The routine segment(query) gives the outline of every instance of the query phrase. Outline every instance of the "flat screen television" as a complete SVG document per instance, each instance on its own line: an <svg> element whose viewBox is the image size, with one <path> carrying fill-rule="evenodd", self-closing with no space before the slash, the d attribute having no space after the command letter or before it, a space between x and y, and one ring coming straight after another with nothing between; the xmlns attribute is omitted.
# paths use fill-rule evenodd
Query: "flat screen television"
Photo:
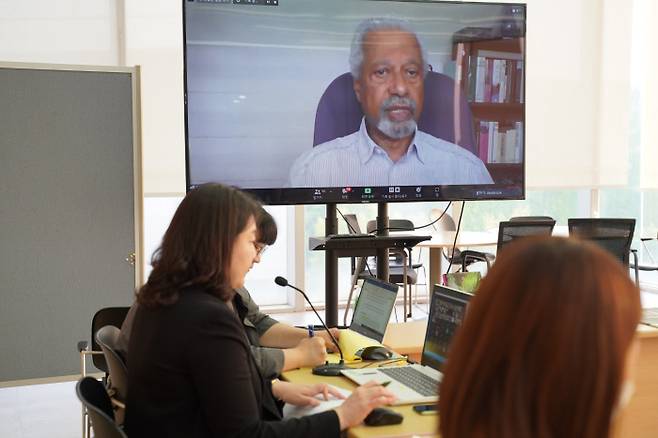
<svg viewBox="0 0 658 438"><path fill-rule="evenodd" d="M297 204L498 199L523 199L525 194L525 51L526 4L393 0L183 0L187 188L210 182L218 182L243 188L269 204Z"/></svg>

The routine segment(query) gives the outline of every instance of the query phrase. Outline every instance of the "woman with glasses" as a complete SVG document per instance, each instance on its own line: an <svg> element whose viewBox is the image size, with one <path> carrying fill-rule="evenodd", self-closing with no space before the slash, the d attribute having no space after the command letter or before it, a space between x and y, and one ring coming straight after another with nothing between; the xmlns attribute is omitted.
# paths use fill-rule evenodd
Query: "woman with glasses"
<svg viewBox="0 0 658 438"><path fill-rule="evenodd" d="M314 337L309 338L308 330L294 327L280 322L261 312L245 287L236 289L236 294L240 296L242 303L246 308L246 314L243 323L252 347L252 351L261 370L265 377L273 378L285 371L302 367L319 365L325 362L327 349L331 351L335 348L329 335L323 330L316 331ZM257 222L258 236L255 249L257 253L253 263L259 263L267 247L275 243L278 231L273 217L265 210L261 208ZM338 339L340 332L336 329L331 329L334 336Z"/></svg>
<svg viewBox="0 0 658 438"><path fill-rule="evenodd" d="M275 378L285 371L302 367L319 365L325 363L327 350L331 351L335 348L331 339L324 330L315 332L316 336L309 338L307 330L293 327L280 322L261 312L258 306L253 300L248 290L244 286L234 290L241 300L241 306L246 308L243 325L251 345L251 349L262 374L267 378ZM256 254L253 263L259 263L263 254L269 246L275 243L278 232L274 218L260 206L257 223L258 237L254 243ZM129 310L125 320L122 325L118 345L118 349L126 359L133 320L139 304L136 300ZM340 332L336 329L331 329L334 336L338 339Z"/></svg>
<svg viewBox="0 0 658 438"><path fill-rule="evenodd" d="M235 291L244 285L244 279L256 258L257 222L260 207L255 201L236 189L211 183L190 191L178 207L153 260L153 269L137 296L139 305L134 318L129 347L129 387L126 406L126 430L129 436L166 438L171 437L339 437L341 431L360 423L373 408L394 402L394 396L381 385L370 384L359 387L336 409L305 417L283 420L281 415L284 402L300 406L319 404L316 396L341 395L326 384L300 385L263 378L254 359L242 322L245 315Z"/></svg>

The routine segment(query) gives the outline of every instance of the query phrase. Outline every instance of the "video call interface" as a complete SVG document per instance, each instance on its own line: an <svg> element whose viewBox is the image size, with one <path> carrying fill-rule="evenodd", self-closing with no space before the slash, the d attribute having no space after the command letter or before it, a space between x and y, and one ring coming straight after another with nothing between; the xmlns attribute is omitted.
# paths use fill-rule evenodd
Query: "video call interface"
<svg viewBox="0 0 658 438"><path fill-rule="evenodd" d="M218 182L248 190L269 204L421 201L466 199L522 199L524 195L525 113L525 6L512 4L423 1L330 0L185 0L184 6L185 100L188 189L209 182ZM415 93L403 91L368 108L356 98L354 82L370 80L368 73L356 80L350 72L350 48L357 26L365 20L384 17L402 20L422 43L422 52L416 43L403 45L410 61L423 60L429 67ZM389 132L399 132L403 123L414 146L403 158L391 156L370 137L371 130L385 130L386 123L393 126ZM364 51L363 66L377 56L389 63L392 55L381 44L376 51ZM364 108L372 115L364 119Z"/></svg>
<svg viewBox="0 0 658 438"><path fill-rule="evenodd" d="M433 293L431 306L432 311L429 316L425 347L422 354L422 363L436 369L441 370L447 360L449 348L456 331L462 324L466 310L467 302L449 296L438 291Z"/></svg>

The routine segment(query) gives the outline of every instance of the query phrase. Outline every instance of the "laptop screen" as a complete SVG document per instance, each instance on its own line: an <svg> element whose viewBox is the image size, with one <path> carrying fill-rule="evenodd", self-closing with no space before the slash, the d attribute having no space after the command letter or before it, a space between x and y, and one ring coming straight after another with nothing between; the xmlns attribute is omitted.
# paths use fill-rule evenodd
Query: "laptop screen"
<svg viewBox="0 0 658 438"><path fill-rule="evenodd" d="M426 335L420 364L428 366L440 371L445 364L449 348L452 340L457 329L461 324L465 315L468 302L472 295L469 293L439 285L435 285L433 290Z"/></svg>
<svg viewBox="0 0 658 438"><path fill-rule="evenodd" d="M398 286L393 284L370 278L364 280L355 308L354 315L350 327L350 329L367 337L374 339L380 343L383 339L397 295Z"/></svg>

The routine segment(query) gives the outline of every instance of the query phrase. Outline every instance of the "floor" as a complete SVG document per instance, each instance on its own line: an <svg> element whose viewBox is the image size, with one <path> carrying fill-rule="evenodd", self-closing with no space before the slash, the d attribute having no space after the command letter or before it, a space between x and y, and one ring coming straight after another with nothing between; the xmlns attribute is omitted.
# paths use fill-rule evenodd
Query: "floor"
<svg viewBox="0 0 658 438"><path fill-rule="evenodd" d="M5 438L76 438L81 436L81 407L75 395L75 381L65 382L0 388L0 437ZM316 324L316 317L311 311L302 313L284 313L275 315L278 320L295 325L305 325L311 323ZM658 307L658 293L643 293L643 306L648 307ZM413 306L413 319L423 319L427 313L426 303ZM402 321L402 309L400 305L396 310L400 321ZM390 321L396 321L393 314ZM342 311L338 317L342 321Z"/></svg>
<svg viewBox="0 0 658 438"><path fill-rule="evenodd" d="M0 437L7 438L72 438L81 436L81 406L75 395L75 382L63 382L57 383L6 388L0 389Z"/></svg>

